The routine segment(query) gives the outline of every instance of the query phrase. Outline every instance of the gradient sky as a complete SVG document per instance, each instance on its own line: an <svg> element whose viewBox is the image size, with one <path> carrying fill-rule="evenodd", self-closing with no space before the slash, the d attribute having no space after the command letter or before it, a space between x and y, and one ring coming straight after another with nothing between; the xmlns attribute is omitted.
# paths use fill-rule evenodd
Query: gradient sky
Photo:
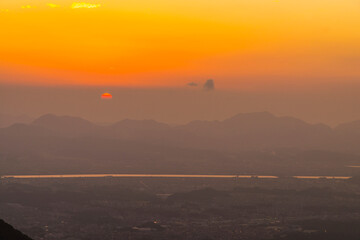
<svg viewBox="0 0 360 240"><path fill-rule="evenodd" d="M256 86L276 86L284 83L296 86L348 82L360 82L360 0L354 0L170 0L104 0L79 2L64 0L0 0L0 84L46 85L111 85L131 87L183 87L189 82L200 82L210 78L216 79L216 87L222 89L244 89Z"/></svg>

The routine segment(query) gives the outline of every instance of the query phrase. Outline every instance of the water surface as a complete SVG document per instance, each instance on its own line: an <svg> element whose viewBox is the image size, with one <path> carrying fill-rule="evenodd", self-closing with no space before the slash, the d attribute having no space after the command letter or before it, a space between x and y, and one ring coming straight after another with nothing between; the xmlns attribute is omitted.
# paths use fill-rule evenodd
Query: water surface
<svg viewBox="0 0 360 240"><path fill-rule="evenodd" d="M64 174L60 175L5 175L0 177L4 179L11 178L22 179L58 178L102 178L107 177L128 178L248 178L271 179L275 179L280 178L279 176L263 175L207 175L177 174ZM291 176L291 178L302 179L344 179L342 180L353 178L350 176Z"/></svg>

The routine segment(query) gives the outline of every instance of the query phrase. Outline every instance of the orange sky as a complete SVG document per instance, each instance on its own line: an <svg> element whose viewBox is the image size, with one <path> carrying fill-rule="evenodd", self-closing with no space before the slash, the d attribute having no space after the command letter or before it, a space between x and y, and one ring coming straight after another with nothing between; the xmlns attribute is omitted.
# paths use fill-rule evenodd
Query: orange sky
<svg viewBox="0 0 360 240"><path fill-rule="evenodd" d="M331 81L360 81L360 2L356 0L213 0L104 0L79 2L64 0L1 0L0 5L0 83L48 85L104 85L170 87L184 86L191 81L200 82L210 78L215 78L217 87L227 89L237 88L241 89L251 85L275 84L292 80L295 84L324 83Z"/></svg>

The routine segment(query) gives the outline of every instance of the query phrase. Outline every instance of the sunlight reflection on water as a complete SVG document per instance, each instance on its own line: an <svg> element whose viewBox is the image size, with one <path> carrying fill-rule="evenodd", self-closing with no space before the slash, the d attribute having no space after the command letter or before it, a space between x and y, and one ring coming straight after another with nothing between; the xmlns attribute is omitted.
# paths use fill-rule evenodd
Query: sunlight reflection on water
<svg viewBox="0 0 360 240"><path fill-rule="evenodd" d="M126 177L130 178L134 177L145 178L248 178L271 179L275 179L280 178L279 176L257 175L196 175L174 174L66 174L62 175L5 175L0 178L15 178L19 179L40 178L94 178L113 177L126 178ZM291 176L292 178L301 179L349 179L353 177L349 176Z"/></svg>

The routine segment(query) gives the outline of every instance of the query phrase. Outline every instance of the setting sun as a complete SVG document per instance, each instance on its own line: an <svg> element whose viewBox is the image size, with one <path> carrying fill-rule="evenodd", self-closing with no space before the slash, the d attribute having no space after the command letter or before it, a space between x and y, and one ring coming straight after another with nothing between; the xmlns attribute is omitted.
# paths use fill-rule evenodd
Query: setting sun
<svg viewBox="0 0 360 240"><path fill-rule="evenodd" d="M112 99L112 95L109 93L103 93L101 96L102 99Z"/></svg>

